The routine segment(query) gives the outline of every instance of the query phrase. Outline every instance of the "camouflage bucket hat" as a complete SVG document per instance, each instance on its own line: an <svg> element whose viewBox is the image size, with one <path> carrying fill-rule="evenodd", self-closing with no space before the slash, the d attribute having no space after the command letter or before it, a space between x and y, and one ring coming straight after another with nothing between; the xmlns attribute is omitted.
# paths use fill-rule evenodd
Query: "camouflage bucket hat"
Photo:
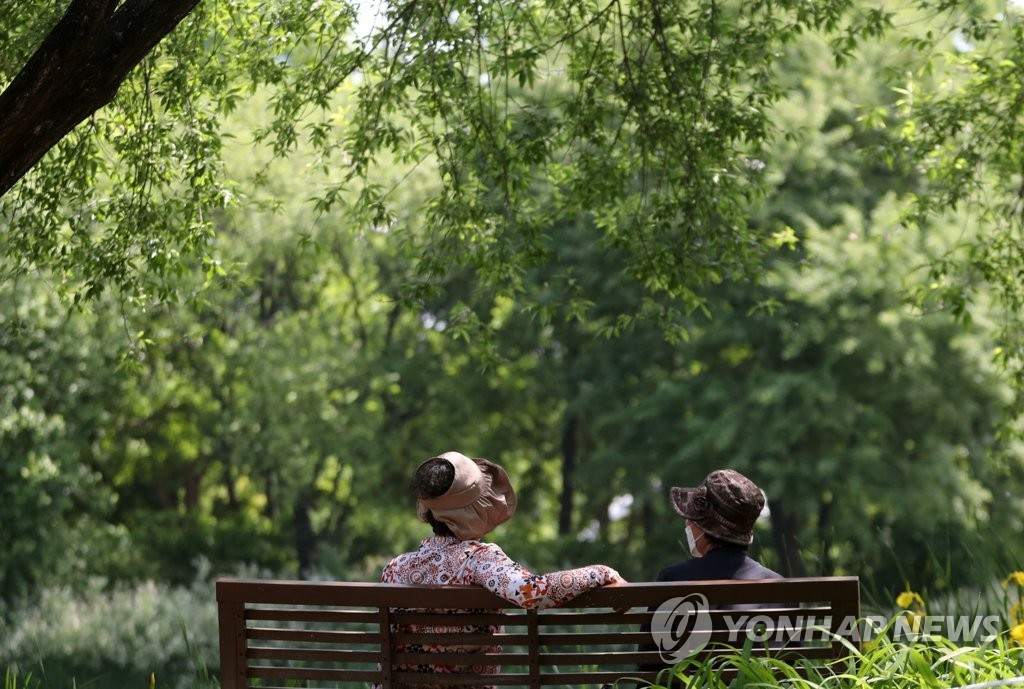
<svg viewBox="0 0 1024 689"><path fill-rule="evenodd" d="M692 488L671 487L671 500L674 510L680 515L693 521L712 537L733 544L748 545L752 542L754 525L765 504L764 494L752 481L735 470L726 469L715 471L708 475L698 487Z"/></svg>

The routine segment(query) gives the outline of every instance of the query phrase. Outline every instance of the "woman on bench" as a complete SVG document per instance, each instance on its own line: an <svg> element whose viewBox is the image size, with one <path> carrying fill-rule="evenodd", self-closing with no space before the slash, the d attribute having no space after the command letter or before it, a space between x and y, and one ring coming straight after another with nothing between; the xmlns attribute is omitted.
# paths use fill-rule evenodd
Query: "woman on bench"
<svg viewBox="0 0 1024 689"><path fill-rule="evenodd" d="M523 608L545 608L559 606L589 589L625 582L615 570L602 564L544 574L535 574L509 558L497 544L481 542L483 536L512 517L516 508L516 497L507 474L502 467L485 459L472 459L458 452L447 452L423 462L415 472L412 483L417 500L417 514L421 520L431 525L434 535L423 540L418 550L397 556L383 570L381 581L389 583L480 586ZM399 667L395 669L444 674L468 671L478 674L495 674L498 667L476 666L470 669L436 663L428 666ZM425 644L406 645L395 650L415 652L451 650L452 644ZM468 628L459 631L493 634L497 632L497 626L484 625L474 629ZM442 632L428 627L420 626L407 632ZM492 646L477 649L482 653L498 649Z"/></svg>

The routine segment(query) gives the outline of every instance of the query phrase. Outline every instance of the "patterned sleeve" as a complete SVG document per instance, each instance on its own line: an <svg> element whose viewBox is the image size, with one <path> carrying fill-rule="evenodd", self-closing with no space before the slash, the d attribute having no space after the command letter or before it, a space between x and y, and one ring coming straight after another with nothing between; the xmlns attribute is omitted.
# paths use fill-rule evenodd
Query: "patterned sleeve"
<svg viewBox="0 0 1024 689"><path fill-rule="evenodd" d="M621 580L616 570L604 565L595 565L544 574L534 574L511 559L496 544L488 544L475 552L467 564L470 582L483 587L522 607L543 609L564 604L583 592Z"/></svg>

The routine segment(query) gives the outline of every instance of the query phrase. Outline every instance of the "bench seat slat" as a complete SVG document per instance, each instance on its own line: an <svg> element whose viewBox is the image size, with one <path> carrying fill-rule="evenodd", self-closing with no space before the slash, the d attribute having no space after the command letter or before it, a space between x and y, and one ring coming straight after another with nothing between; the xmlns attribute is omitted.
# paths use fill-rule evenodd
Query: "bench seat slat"
<svg viewBox="0 0 1024 689"><path fill-rule="evenodd" d="M578 686L587 684L592 685L613 684L617 681L622 680L624 676L629 677L641 677L644 673L639 672L631 673L601 671L593 672L575 672L557 673L545 672L540 675L541 684L548 685ZM652 673L648 676L654 677L657 673Z"/></svg>
<svg viewBox="0 0 1024 689"><path fill-rule="evenodd" d="M638 625L651 622L652 611L635 609L623 614L612 612L583 612L573 609L562 608L545 610L538 613L538 624L544 626L590 624L634 624ZM707 611L712 620L743 614L754 616L766 615L773 618L786 616L792 618L822 617L834 614L834 609L830 606L818 605L804 608L796 607L782 607L760 608L753 610L712 609Z"/></svg>
<svg viewBox="0 0 1024 689"><path fill-rule="evenodd" d="M470 665L496 665L506 669L511 667L528 665L530 658L528 653L508 653L492 654L467 652L463 653L421 652L399 652L394 655L395 662L402 664L431 664ZM660 662L660 655L655 651L623 651L610 653L547 653L541 652L538 657L541 665L573 664L578 665L635 665ZM722 649L732 652L736 649Z"/></svg>
<svg viewBox="0 0 1024 689"><path fill-rule="evenodd" d="M542 611L538 615L538 625L543 626L609 625L638 626L650 622L652 613L645 610L634 609L629 612L621 614L612 611L602 612L579 612L578 610L555 613L551 610Z"/></svg>
<svg viewBox="0 0 1024 689"><path fill-rule="evenodd" d="M399 652L394 655L395 663L406 664L494 665L505 668L528 665L530 657L527 653L506 653L494 654L466 652L420 652ZM540 665L587 665L600 666L617 665L622 666L660 663L660 654L656 651L584 652L551 653L541 652L538 657ZM831 647L814 647L782 648L769 652L774 657L828 658L832 656ZM740 649L730 646L709 646L702 653L708 656L738 653Z"/></svg>
<svg viewBox="0 0 1024 689"><path fill-rule="evenodd" d="M806 607L783 606L761 607L752 610L712 608L707 611L713 619L740 614L747 614L753 616L767 615L771 617L787 616L792 618L798 616L826 616L834 613L834 608L830 605L810 605Z"/></svg>
<svg viewBox="0 0 1024 689"><path fill-rule="evenodd" d="M442 652L436 653L419 651L415 652L395 652L394 657L395 662L401 664L440 664L463 665L498 665L503 668L529 664L530 655L526 653L510 653L490 654L479 652L449 653Z"/></svg>
<svg viewBox="0 0 1024 689"><path fill-rule="evenodd" d="M732 580L716 580L712 582L666 582L646 583L639 587L623 586L601 588L588 591L566 604L564 608L620 607L624 604L635 605L657 605L668 598L688 592L699 593L706 597L711 608L739 604L762 604L772 601L785 601L791 604L827 604L842 600L859 600L859 593L851 585L858 577L827 577L740 581ZM675 591L667 596L666 591Z"/></svg>
<svg viewBox="0 0 1024 689"><path fill-rule="evenodd" d="M249 638L254 639L288 641L295 641L343 644L379 644L381 635L377 632L353 631L311 631L295 629L249 627L246 633Z"/></svg>
<svg viewBox="0 0 1024 689"><path fill-rule="evenodd" d="M617 631L551 632L539 634L538 641L541 647L632 645L652 643L650 634L632 627L627 631ZM499 645L503 647L525 646L529 640L526 634L462 634L447 636L434 633L406 632L396 632L391 636L398 645L447 643L461 645ZM786 642L793 634L802 639L809 634L815 642L826 643L832 640L816 629L786 627L772 630L764 643L771 645ZM711 631L710 641L730 642L740 647L745 639L745 630L731 631L725 628Z"/></svg>
<svg viewBox="0 0 1024 689"><path fill-rule="evenodd" d="M509 627L522 626L526 624L524 615L511 615L499 613L477 613L473 612L459 613L457 615L422 611L391 611L390 618L396 625L403 625L408 624L446 626L461 625L495 625Z"/></svg>
<svg viewBox="0 0 1024 689"><path fill-rule="evenodd" d="M395 672L395 682L413 685L417 684L443 684L447 686L478 686L482 685L509 686L531 686L530 675L525 673L490 675L472 677L455 675L411 672ZM650 671L637 671L627 675L623 673L542 673L539 677L541 686L568 686L586 684L599 685L612 683L616 680L620 680L625 676L652 682L656 679L658 673Z"/></svg>
<svg viewBox="0 0 1024 689"><path fill-rule="evenodd" d="M316 661L343 663L376 663L379 659L379 650L367 651L310 649L292 647L288 648L277 648L250 646L247 652L249 658L273 660Z"/></svg>
<svg viewBox="0 0 1024 689"><path fill-rule="evenodd" d="M303 667L249 666L247 676L251 678L286 679L286 680L299 679L341 681L365 681L370 682L379 680L381 674L379 670L336 669Z"/></svg>
<svg viewBox="0 0 1024 689"><path fill-rule="evenodd" d="M646 583L638 587L629 585L596 589L583 594L566 604L567 608L620 607L624 604L640 606L656 605L670 596L665 592L683 589L704 594L711 605L766 603L768 599L788 601L794 603L820 603L841 600L859 600L858 594L850 590L850 583L858 581L856 577L828 577L749 581L673 582ZM225 578L218 581L218 601L292 605L350 605L366 607L385 606L418 608L423 606L422 588L407 585L361 582L308 582L232 579ZM434 588L430 594L431 607L513 609L517 606L484 589L448 586Z"/></svg>
<svg viewBox="0 0 1024 689"><path fill-rule="evenodd" d="M633 645L651 642L651 637L649 633L634 629L630 631L596 632L546 632L539 635L540 646L564 646L569 645L576 646L581 645L585 646L598 645Z"/></svg>
<svg viewBox="0 0 1024 689"><path fill-rule="evenodd" d="M526 645L530 638L525 634L495 634L475 633L444 636L434 633L397 631L393 633L391 638L397 644L418 644L429 643L433 644L442 642L469 645L494 645L509 646Z"/></svg>
<svg viewBox="0 0 1024 689"><path fill-rule="evenodd" d="M364 623L373 624L377 622L376 612L349 610L326 610L283 608L270 609L266 608L247 608L245 614L246 620L275 621L317 622L348 624Z"/></svg>
<svg viewBox="0 0 1024 689"><path fill-rule="evenodd" d="M442 684L446 686L461 686L478 687L482 685L511 686L530 686L529 673L505 673L494 675L465 675L396 671L394 675L395 683L403 685L433 685Z"/></svg>

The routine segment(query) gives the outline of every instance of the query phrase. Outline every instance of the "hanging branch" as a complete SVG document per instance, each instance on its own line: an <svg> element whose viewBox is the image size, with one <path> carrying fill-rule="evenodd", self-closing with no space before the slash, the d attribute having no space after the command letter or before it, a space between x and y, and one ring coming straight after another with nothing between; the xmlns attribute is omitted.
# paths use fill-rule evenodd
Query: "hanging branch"
<svg viewBox="0 0 1024 689"><path fill-rule="evenodd" d="M195 8L200 0L128 0L118 5L118 0L73 0L67 10L20 72L0 96L0 195L4 194L54 146L80 123L112 100L121 84L140 61Z"/></svg>

